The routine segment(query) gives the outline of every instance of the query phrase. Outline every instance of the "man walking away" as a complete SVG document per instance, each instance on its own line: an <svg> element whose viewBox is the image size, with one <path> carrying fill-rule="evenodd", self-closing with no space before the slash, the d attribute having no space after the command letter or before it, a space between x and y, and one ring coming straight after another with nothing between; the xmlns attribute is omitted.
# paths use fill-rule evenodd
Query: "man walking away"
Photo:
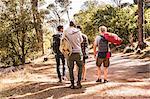
<svg viewBox="0 0 150 99"><path fill-rule="evenodd" d="M63 32L63 26L61 25L60 24L57 28L57 33L53 35L53 50L55 54L56 64L57 64L57 68L56 68L59 80L58 82L62 82L62 78L63 80L65 76L65 60L64 55L60 52L59 48L60 44L60 40L62 36ZM62 76L61 77L60 68L60 59L61 59L63 67L62 70L63 68L62 72Z"/></svg>
<svg viewBox="0 0 150 99"><path fill-rule="evenodd" d="M69 71L69 73L71 84L70 88L73 89L75 88L74 81L74 75L73 71L74 67L74 63L75 61L78 67L78 79L76 88L80 88L82 87L81 83L82 71L82 64L81 53L82 55L81 48L81 44L83 41L82 35L80 31L80 29L79 31L76 27L75 29L75 25L73 21L70 22L70 27L66 29L65 34L68 39L69 40L72 47L72 53L67 60Z"/></svg>
<svg viewBox="0 0 150 99"><path fill-rule="evenodd" d="M96 37L94 44L94 48L93 46L94 52L94 56L96 59L97 70L98 68L97 72L98 70L98 78L96 82L102 82L101 75L101 66L103 63L104 69L104 83L108 82L107 77L108 72L108 68L110 64L109 58L110 58L109 46L108 41L103 37L105 36L103 36L106 31L107 33L107 28L105 26L101 26L100 28L99 26L99 31L100 35ZM96 47L98 47L98 51L96 53Z"/></svg>

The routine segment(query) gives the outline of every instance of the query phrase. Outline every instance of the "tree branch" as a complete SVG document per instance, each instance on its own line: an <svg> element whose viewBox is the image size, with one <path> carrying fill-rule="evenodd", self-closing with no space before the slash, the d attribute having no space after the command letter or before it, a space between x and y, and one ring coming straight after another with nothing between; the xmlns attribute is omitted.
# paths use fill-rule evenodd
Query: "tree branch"
<svg viewBox="0 0 150 99"><path fill-rule="evenodd" d="M17 34L17 38L18 44L21 48L21 45L19 39L18 31L16 32Z"/></svg>

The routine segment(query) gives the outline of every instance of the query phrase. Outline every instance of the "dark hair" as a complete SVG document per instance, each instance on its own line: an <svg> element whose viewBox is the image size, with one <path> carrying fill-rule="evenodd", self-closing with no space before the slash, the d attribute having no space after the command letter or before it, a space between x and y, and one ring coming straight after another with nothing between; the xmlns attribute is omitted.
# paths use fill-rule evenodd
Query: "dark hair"
<svg viewBox="0 0 150 99"><path fill-rule="evenodd" d="M61 25L60 24L57 28L57 29L59 32L62 28L63 30L63 26Z"/></svg>
<svg viewBox="0 0 150 99"><path fill-rule="evenodd" d="M81 26L77 26L78 29L82 30Z"/></svg>
<svg viewBox="0 0 150 99"><path fill-rule="evenodd" d="M76 27L75 23L72 21L71 20L69 25L75 27Z"/></svg>

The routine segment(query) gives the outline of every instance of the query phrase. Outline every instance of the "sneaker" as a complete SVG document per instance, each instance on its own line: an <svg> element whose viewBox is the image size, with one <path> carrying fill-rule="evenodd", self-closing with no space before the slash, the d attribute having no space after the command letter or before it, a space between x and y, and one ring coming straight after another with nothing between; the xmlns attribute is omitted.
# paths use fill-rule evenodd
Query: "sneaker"
<svg viewBox="0 0 150 99"><path fill-rule="evenodd" d="M56 83L62 83L62 81L60 80Z"/></svg>
<svg viewBox="0 0 150 99"><path fill-rule="evenodd" d="M69 88L74 89L75 89L75 86L74 85L70 85Z"/></svg>
<svg viewBox="0 0 150 99"><path fill-rule="evenodd" d="M66 81L67 79L65 75L64 77L63 75L62 80Z"/></svg>
<svg viewBox="0 0 150 99"><path fill-rule="evenodd" d="M107 83L109 81L107 80L105 78L103 83Z"/></svg>
<svg viewBox="0 0 150 99"><path fill-rule="evenodd" d="M82 86L80 82L77 82L76 90L77 89L83 88L82 87Z"/></svg>
<svg viewBox="0 0 150 99"><path fill-rule="evenodd" d="M86 77L84 80L82 77L82 81L86 81Z"/></svg>
<svg viewBox="0 0 150 99"><path fill-rule="evenodd" d="M97 79L96 82L102 82L102 80L101 79Z"/></svg>

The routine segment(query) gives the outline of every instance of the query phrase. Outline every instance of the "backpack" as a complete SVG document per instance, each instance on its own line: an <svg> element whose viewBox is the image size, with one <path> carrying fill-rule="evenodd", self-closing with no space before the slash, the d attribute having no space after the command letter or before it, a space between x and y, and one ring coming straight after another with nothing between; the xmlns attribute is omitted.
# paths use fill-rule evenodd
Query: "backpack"
<svg viewBox="0 0 150 99"><path fill-rule="evenodd" d="M72 53L72 47L70 42L66 36L65 35L61 38L60 43L60 48L59 46L60 52L65 56L63 57L68 58Z"/></svg>
<svg viewBox="0 0 150 99"><path fill-rule="evenodd" d="M104 36L100 35L100 39L98 47L102 48L101 49L98 53L98 57L101 58L110 58L111 56L111 52L109 52L108 48L109 50L108 42L105 38Z"/></svg>
<svg viewBox="0 0 150 99"><path fill-rule="evenodd" d="M103 52L108 52L109 48L108 46L108 42L103 35L100 35L99 38L100 38L98 43L98 47L100 50L98 51Z"/></svg>
<svg viewBox="0 0 150 99"><path fill-rule="evenodd" d="M113 33L106 33L108 32L104 33L104 36L106 40L116 45L120 45L122 43L122 39L117 35Z"/></svg>
<svg viewBox="0 0 150 99"><path fill-rule="evenodd" d="M84 58L87 59L88 59L88 53L89 55L88 50L88 40L86 36L82 35L83 41L81 44L82 52Z"/></svg>
<svg viewBox="0 0 150 99"><path fill-rule="evenodd" d="M59 48L60 44L60 39L61 35L59 34L54 34L53 37L53 43L52 44L53 52L58 54L60 52Z"/></svg>

